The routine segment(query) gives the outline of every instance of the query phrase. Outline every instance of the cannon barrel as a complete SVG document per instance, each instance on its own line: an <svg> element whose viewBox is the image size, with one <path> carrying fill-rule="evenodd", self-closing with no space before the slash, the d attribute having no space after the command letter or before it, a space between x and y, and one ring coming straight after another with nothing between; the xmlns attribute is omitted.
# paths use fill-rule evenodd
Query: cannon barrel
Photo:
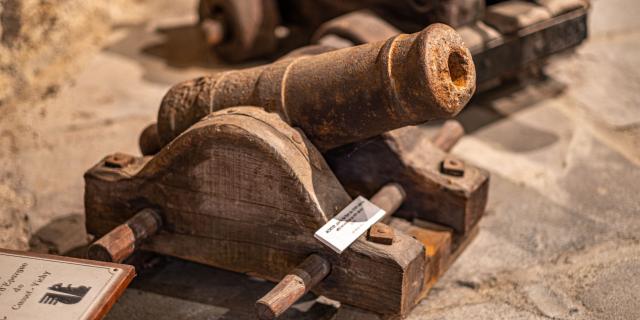
<svg viewBox="0 0 640 320"><path fill-rule="evenodd" d="M169 90L163 99L158 116L158 132L163 143L167 143L210 112L239 105L255 105L280 114L289 124L300 127L320 151L372 137L392 129L456 115L467 104L475 89L475 70L470 53L455 30L443 24L433 24L420 32L412 34L401 34L384 41L313 55L280 60L268 65L247 69L223 72L180 83Z"/></svg>

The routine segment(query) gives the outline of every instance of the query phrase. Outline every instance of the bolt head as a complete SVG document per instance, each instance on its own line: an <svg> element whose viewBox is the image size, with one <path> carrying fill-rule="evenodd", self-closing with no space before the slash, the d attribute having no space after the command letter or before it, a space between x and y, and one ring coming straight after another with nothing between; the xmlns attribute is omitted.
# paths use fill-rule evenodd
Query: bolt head
<svg viewBox="0 0 640 320"><path fill-rule="evenodd" d="M105 163L104 164L106 167L120 169L124 168L132 163L133 163L134 159L132 156L126 154L120 153L117 153L110 155L105 159Z"/></svg>
<svg viewBox="0 0 640 320"><path fill-rule="evenodd" d="M367 236L368 241L381 244L390 245L393 243L395 236L393 229L387 225L382 223L375 223L369 230Z"/></svg>
<svg viewBox="0 0 640 320"><path fill-rule="evenodd" d="M465 165L463 161L452 157L447 157L441 162L440 169L440 173L451 176L460 177L464 176L465 169Z"/></svg>

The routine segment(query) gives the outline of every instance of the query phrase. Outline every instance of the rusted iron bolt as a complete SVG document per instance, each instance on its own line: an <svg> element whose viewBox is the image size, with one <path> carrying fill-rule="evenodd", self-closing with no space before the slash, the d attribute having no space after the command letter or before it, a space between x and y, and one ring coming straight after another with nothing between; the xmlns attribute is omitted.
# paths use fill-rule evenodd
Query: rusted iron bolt
<svg viewBox="0 0 640 320"><path fill-rule="evenodd" d="M106 157L104 164L106 167L113 168L117 168L119 169L124 168L130 164L134 161L133 157L129 155L121 153L116 153Z"/></svg>
<svg viewBox="0 0 640 320"><path fill-rule="evenodd" d="M180 83L172 88L163 98L158 115L158 132L164 145L211 112L230 107L249 105L262 107L271 112L277 112L290 124L300 128L316 147L323 151L345 144L366 139L396 128L454 116L466 105L475 90L475 68L470 53L455 30L443 24L434 24L417 33L397 35L387 40L314 55L281 60L268 65L253 68L223 72Z"/></svg>
<svg viewBox="0 0 640 320"><path fill-rule="evenodd" d="M464 176L465 166L463 161L451 157L447 157L441 162L440 171L441 173L452 176L460 177Z"/></svg>
<svg viewBox="0 0 640 320"><path fill-rule="evenodd" d="M369 230L367 234L367 239L372 242L382 244L389 245L393 244L393 241L395 237L395 234L392 228L385 224L381 223L375 223Z"/></svg>

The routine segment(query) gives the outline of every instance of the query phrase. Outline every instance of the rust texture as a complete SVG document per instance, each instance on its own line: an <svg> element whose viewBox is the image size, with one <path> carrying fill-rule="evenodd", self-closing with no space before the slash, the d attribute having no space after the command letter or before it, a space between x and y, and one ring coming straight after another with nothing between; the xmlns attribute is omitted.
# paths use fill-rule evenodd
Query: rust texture
<svg viewBox="0 0 640 320"><path fill-rule="evenodd" d="M156 233L161 228L161 219L158 213L151 209L143 209L128 220L124 224L120 225L92 244L89 248L87 254L89 259L110 262L121 262L131 255L139 244L150 236Z"/></svg>
<svg viewBox="0 0 640 320"><path fill-rule="evenodd" d="M210 112L228 107L243 105L255 105L280 114L289 124L300 127L319 149L324 150L372 137L395 128L422 123L428 120L453 117L466 105L475 90L475 68L469 52L456 32L444 24L433 24L419 33L398 35L387 40L315 55L280 60L268 65L242 70L223 72L181 83L173 87L164 97L158 115L158 130L161 140L166 144Z"/></svg>

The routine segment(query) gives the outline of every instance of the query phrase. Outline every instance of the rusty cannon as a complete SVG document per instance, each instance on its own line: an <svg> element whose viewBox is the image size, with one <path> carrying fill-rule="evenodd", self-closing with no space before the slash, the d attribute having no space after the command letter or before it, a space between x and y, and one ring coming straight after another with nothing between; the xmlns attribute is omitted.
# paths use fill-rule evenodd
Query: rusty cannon
<svg viewBox="0 0 640 320"><path fill-rule="evenodd" d="M268 111L278 113L290 124L303 130L315 146L323 150L372 137L385 131L430 120L455 116L466 104L475 90L475 69L469 53L458 34L453 29L441 24L435 24L418 33L396 36L384 41L313 55L280 60L271 64L254 68L224 72L184 82L173 87L164 97L158 115L158 133L161 141L166 144L203 117L213 111L229 107L247 105L261 107Z"/></svg>
<svg viewBox="0 0 640 320"><path fill-rule="evenodd" d="M434 25L417 34L396 36L388 40L314 55L294 55L265 66L216 74L176 85L164 96L156 125L146 129L141 137L142 158L118 153L106 157L85 173L85 201L87 230L99 239L88 249L91 259L122 261L138 248L280 282L272 291L256 302L258 317L271 320L283 313L308 290L378 315L403 317L419 302L473 236L486 199L488 173L469 165L460 169L461 160L448 158L447 152L464 133L459 125L448 123L432 141L412 125L457 114L473 95L475 72L469 53L453 30L443 25ZM334 218L360 194L387 214L339 254L313 235ZM350 171L349 148L360 148L364 151L353 153L358 161L369 161L376 172ZM394 212L413 212L409 220L391 216ZM420 199L427 195L440 205L429 205ZM362 148L369 140L380 149Z"/></svg>

